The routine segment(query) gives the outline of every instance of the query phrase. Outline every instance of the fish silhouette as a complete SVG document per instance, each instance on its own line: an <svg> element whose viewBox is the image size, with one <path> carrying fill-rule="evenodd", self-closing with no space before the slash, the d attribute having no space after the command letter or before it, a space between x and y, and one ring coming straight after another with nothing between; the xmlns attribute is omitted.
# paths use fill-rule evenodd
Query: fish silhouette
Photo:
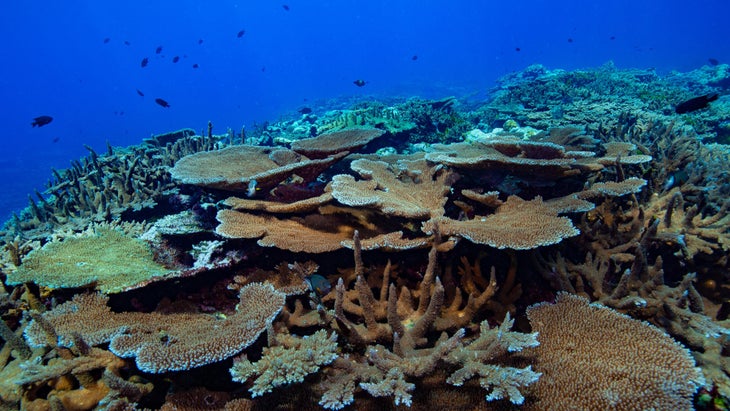
<svg viewBox="0 0 730 411"><path fill-rule="evenodd" d="M712 94L708 94L690 99L681 103L676 106L675 111L678 114L682 114L691 112L699 110L708 107L710 102L717 100L719 96L716 92Z"/></svg>
<svg viewBox="0 0 730 411"><path fill-rule="evenodd" d="M44 115L34 118L33 122L31 123L32 127L41 127L50 123L53 119L53 117Z"/></svg>
<svg viewBox="0 0 730 411"><path fill-rule="evenodd" d="M169 108L170 106L168 102L163 99L159 98L156 98L155 101L157 104L165 108Z"/></svg>
<svg viewBox="0 0 730 411"><path fill-rule="evenodd" d="M148 64L149 60L146 56L145 58L143 58L140 64L142 68L146 67Z"/></svg>
<svg viewBox="0 0 730 411"><path fill-rule="evenodd" d="M358 79L354 81L353 80L353 85L354 84L359 87L362 87L367 84L366 83L364 80Z"/></svg>

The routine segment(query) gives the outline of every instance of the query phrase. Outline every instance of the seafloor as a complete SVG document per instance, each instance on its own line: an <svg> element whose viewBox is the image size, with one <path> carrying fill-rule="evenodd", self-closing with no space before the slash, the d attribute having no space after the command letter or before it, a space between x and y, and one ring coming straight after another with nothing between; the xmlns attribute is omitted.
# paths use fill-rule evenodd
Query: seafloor
<svg viewBox="0 0 730 411"><path fill-rule="evenodd" d="M708 66L689 73L658 74L650 70L620 70L608 65L594 70L566 71L534 66L501 79L486 101L462 98L359 101L344 109L331 102L317 103L286 120L223 134L185 129L143 140L138 146L93 151L64 170L54 170L45 192L32 195L29 206L3 225L1 258L0 395L3 409L45 410L138 409L193 410L435 409L442 410L639 410L726 409L730 388L729 334L730 164L730 66ZM682 101L719 92L719 99L682 115L674 111Z"/></svg>

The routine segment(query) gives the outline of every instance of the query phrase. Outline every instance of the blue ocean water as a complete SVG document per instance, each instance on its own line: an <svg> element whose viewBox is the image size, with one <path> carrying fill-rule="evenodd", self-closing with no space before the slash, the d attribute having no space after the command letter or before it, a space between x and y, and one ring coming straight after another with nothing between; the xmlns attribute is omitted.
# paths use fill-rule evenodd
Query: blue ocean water
<svg viewBox="0 0 730 411"><path fill-rule="evenodd" d="M52 168L67 168L71 160L87 154L84 144L102 152L107 142L118 147L137 143L150 135L189 127L201 130L212 120L215 133L294 115L299 107L333 99L421 96L435 98L453 95L484 99L498 77L536 63L552 68L570 69L595 67L612 60L617 67L655 68L660 72L692 70L706 64L709 58L730 62L729 2L720 0L676 1L665 0L588 2L573 0L505 2L479 0L431 1L286 0L259 2L137 1L113 2L72 0L64 2L38 1L4 2L0 16L3 62L0 68L2 147L0 154L0 221L27 205L27 194L43 189ZM42 127L30 127L33 117L51 115L54 121ZM157 97L169 102L169 109L154 103ZM358 78L367 82L362 88L352 84Z"/></svg>

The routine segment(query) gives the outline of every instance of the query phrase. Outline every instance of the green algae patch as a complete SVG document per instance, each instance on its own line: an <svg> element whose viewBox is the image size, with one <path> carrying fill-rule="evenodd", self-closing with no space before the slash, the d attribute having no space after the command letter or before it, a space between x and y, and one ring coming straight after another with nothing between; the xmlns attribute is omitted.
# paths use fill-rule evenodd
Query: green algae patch
<svg viewBox="0 0 730 411"><path fill-rule="evenodd" d="M132 237L112 228L96 228L93 234L68 238L62 241L53 241L46 244L41 248L28 254L16 271L8 274L7 282L14 285L29 282L52 288L69 288L93 286L103 293L109 294L121 292L146 282L152 278L166 274L169 270L154 260L153 251L145 241Z"/></svg>

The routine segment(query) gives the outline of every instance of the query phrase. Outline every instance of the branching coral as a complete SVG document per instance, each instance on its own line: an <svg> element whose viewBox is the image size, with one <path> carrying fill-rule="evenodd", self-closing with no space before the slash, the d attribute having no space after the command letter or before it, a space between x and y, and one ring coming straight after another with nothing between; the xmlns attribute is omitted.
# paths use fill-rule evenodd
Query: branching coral
<svg viewBox="0 0 730 411"><path fill-rule="evenodd" d="M254 398L270 392L273 388L294 383L301 383L307 375L317 372L323 366L329 364L337 358L337 352L336 333L327 334L326 330L320 330L309 336L300 338L292 335L285 335L277 334L274 339L275 345L265 348L261 359L253 363L244 356L234 360L234 364L230 371L234 381L243 382L254 376L256 377L253 385L249 390Z"/></svg>

